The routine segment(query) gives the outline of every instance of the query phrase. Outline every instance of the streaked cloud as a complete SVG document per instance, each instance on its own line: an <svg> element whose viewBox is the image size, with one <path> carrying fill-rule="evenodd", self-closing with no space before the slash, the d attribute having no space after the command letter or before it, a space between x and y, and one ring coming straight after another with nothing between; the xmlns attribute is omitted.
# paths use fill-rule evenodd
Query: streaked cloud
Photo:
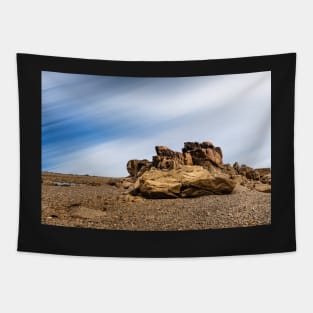
<svg viewBox="0 0 313 313"><path fill-rule="evenodd" d="M46 171L107 176L127 176L126 163L131 158L151 158L154 153L154 145L166 145L180 152L184 141L204 141L209 140L222 147L224 155L224 162L232 163L236 161L256 167L270 166L271 106L271 76L270 72L195 77L155 78L119 77L58 73L53 72L42 72L42 168Z"/></svg>

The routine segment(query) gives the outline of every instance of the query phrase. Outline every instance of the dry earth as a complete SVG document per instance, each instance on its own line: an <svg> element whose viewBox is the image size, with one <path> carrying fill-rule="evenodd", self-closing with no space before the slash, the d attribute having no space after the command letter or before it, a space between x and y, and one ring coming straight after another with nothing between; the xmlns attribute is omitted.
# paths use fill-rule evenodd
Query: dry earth
<svg viewBox="0 0 313 313"><path fill-rule="evenodd" d="M235 189L233 193L228 195L212 195L195 198L173 199L146 199L130 196L128 190L130 178L112 178L46 173L42 173L42 223L51 225L121 230L158 230L162 231L171 230L187 230L212 229L263 225L271 223L271 194L249 190L239 185Z"/></svg>

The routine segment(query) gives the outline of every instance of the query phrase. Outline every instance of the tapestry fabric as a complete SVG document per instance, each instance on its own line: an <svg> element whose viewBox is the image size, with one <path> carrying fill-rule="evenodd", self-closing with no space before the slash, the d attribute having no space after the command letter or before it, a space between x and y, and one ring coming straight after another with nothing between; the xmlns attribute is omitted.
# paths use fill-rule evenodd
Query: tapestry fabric
<svg viewBox="0 0 313 313"><path fill-rule="evenodd" d="M293 141L294 137L294 93L296 53L278 55L197 61L113 61L80 59L22 54L17 54L20 118L20 211L18 245L18 251L94 256L147 257L189 257L286 252L295 250L294 167Z"/></svg>

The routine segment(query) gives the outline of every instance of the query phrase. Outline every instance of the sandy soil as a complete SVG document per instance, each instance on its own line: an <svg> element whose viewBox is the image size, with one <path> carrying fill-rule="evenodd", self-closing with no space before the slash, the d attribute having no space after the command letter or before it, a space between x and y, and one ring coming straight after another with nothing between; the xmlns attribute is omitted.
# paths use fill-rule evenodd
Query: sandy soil
<svg viewBox="0 0 313 313"><path fill-rule="evenodd" d="M103 229L126 230L184 230L211 229L235 227L241 227L271 224L271 194L248 190L240 186L230 195L203 196L198 198L178 199L144 199L140 197L133 197L128 194L129 179L124 179L58 174L42 173L42 223L51 225L96 228Z"/></svg>

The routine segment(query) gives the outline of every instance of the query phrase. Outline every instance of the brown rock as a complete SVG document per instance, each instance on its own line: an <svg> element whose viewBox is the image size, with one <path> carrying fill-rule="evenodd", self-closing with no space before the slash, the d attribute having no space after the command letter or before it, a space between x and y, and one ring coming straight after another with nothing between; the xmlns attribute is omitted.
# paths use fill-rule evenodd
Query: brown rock
<svg viewBox="0 0 313 313"><path fill-rule="evenodd" d="M271 173L267 174L261 177L260 180L262 183L269 184L271 185Z"/></svg>
<svg viewBox="0 0 313 313"><path fill-rule="evenodd" d="M260 174L261 177L266 175L271 174L271 169L269 168L256 168L256 169Z"/></svg>
<svg viewBox="0 0 313 313"><path fill-rule="evenodd" d="M239 174L245 176L246 176L246 174L252 170L254 169L244 164L242 165L241 165L238 171Z"/></svg>
<svg viewBox="0 0 313 313"><path fill-rule="evenodd" d="M238 175L238 172L229 164L224 164L223 167L222 172L223 170L223 173L233 176Z"/></svg>
<svg viewBox="0 0 313 313"><path fill-rule="evenodd" d="M259 191L260 192L270 193L271 191L271 185L267 184L259 183L254 185L255 190Z"/></svg>
<svg viewBox="0 0 313 313"><path fill-rule="evenodd" d="M252 190L257 188L262 189L267 189L263 186L254 188L256 181L262 184L271 185L271 173L270 168L262 168L254 169L244 164L240 166L237 161L232 165L223 163L223 155L220 147L215 147L213 143L209 141L202 142L185 142L181 153L172 150L166 146L155 146L156 153L151 162L147 160L130 160L127 165L128 172L132 177L137 178L141 176L148 171L150 172L154 170L159 171L165 171L178 170L186 166L200 166L208 171L213 175L224 175L234 183L237 183ZM177 184L172 185L169 180L169 185L158 185L160 190L160 194L167 194L167 196L177 196ZM184 186L184 190L179 192L179 196L196 196L208 192L201 189L196 191L194 187L186 188ZM142 189L149 188L155 183L151 182L148 185L141 188ZM149 194L148 189L143 192ZM132 185L129 190L133 189ZM154 185L152 189L156 189ZM169 190L164 191L166 188Z"/></svg>
<svg viewBox="0 0 313 313"><path fill-rule="evenodd" d="M182 154L180 155L179 156L177 152L177 155L172 157L162 156L156 155L158 156L153 156L153 160L152 162L154 168L162 170L163 169L174 169L179 167L182 165L184 165L184 159Z"/></svg>
<svg viewBox="0 0 313 313"><path fill-rule="evenodd" d="M188 152L183 152L184 164L187 165L193 165L193 162L191 154Z"/></svg>
<svg viewBox="0 0 313 313"><path fill-rule="evenodd" d="M127 180L123 180L121 183L121 184L124 189L128 189L134 184L132 182Z"/></svg>
<svg viewBox="0 0 313 313"><path fill-rule="evenodd" d="M258 171L253 169L249 170L246 173L246 177L249 179L258 180L260 179L260 175Z"/></svg>
<svg viewBox="0 0 313 313"><path fill-rule="evenodd" d="M222 149L220 147L216 147L215 149L216 153L218 153L220 156L221 164L222 162L223 154L222 153Z"/></svg>
<svg viewBox="0 0 313 313"><path fill-rule="evenodd" d="M237 172L238 173L239 173L240 167L239 163L237 162L236 161L233 165L233 167Z"/></svg>
<svg viewBox="0 0 313 313"><path fill-rule="evenodd" d="M222 159L222 151L220 147L214 147L213 143L208 141L200 143L196 142L185 142L184 145L183 152L189 152L191 155L193 160L193 164L202 166L207 167L207 166L209 162L214 164L215 165L220 166L223 164Z"/></svg>
<svg viewBox="0 0 313 313"><path fill-rule="evenodd" d="M137 177L141 175L146 171L150 169L153 163L145 159L143 160L129 160L127 164L127 170L130 175L134 177Z"/></svg>
<svg viewBox="0 0 313 313"><path fill-rule="evenodd" d="M192 150L201 149L201 147L199 143L197 142L185 142L184 145L183 152L192 151Z"/></svg>
<svg viewBox="0 0 313 313"><path fill-rule="evenodd" d="M234 188L236 183L223 173L217 174L212 174L207 170L200 166L183 166L180 168L167 171L149 171L144 173L136 182L134 187L135 187L133 194L140 194L147 198L165 198L188 197L195 197L204 195L219 194L230 194Z"/></svg>
<svg viewBox="0 0 313 313"><path fill-rule="evenodd" d="M172 150L165 146L157 146L155 147L157 155L153 157L152 165L157 169L174 169L179 168L179 167L188 163L192 162L191 156L180 152L176 152Z"/></svg>
<svg viewBox="0 0 313 313"><path fill-rule="evenodd" d="M240 184L244 182L244 177L241 175L231 175L230 178L238 184Z"/></svg>
<svg viewBox="0 0 313 313"><path fill-rule="evenodd" d="M239 184L237 184L234 189L233 188L232 194L243 193L249 192L249 189L246 187Z"/></svg>
<svg viewBox="0 0 313 313"><path fill-rule="evenodd" d="M152 165L154 167L157 169L164 170L177 169L184 165L198 165L202 166L212 172L216 172L216 168L222 168L223 163L222 160L222 152L221 148L215 147L210 141L206 141L201 143L195 142L185 142L184 147L181 152L176 152L172 150L166 146L155 146L157 156L153 156Z"/></svg>
<svg viewBox="0 0 313 313"><path fill-rule="evenodd" d="M205 141L205 142L200 143L200 147L203 148L207 149L208 148L212 148L213 150L214 146L213 143L209 141Z"/></svg>
<svg viewBox="0 0 313 313"><path fill-rule="evenodd" d="M127 194L125 197L125 201L128 202L141 202L145 200L143 198L138 196L134 196L130 194Z"/></svg>
<svg viewBox="0 0 313 313"><path fill-rule="evenodd" d="M155 149L158 156L173 157L175 156L175 152L167 147L168 146L156 146Z"/></svg>

